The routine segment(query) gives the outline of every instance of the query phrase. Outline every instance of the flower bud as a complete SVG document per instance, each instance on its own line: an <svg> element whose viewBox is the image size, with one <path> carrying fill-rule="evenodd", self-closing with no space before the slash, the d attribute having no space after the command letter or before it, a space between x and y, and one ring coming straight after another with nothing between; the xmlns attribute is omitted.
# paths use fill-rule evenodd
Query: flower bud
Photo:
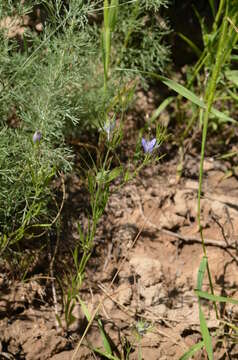
<svg viewBox="0 0 238 360"><path fill-rule="evenodd" d="M33 142L34 144L39 143L42 137L42 133L41 132L37 130L34 134L33 137Z"/></svg>

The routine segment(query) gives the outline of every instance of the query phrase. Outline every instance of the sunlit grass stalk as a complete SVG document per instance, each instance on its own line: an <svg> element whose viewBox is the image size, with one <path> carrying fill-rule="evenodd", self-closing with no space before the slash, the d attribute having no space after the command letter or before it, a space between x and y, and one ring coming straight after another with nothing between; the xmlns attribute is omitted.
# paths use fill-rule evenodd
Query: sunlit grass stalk
<svg viewBox="0 0 238 360"><path fill-rule="evenodd" d="M212 72L212 75L206 89L205 96L206 101L207 99L207 104L206 108L204 112L203 124L202 139L201 151L200 168L199 177L198 198L198 202L197 215L199 230L202 242L203 253L207 258L207 253L205 244L204 240L203 231L201 224L201 199L203 176L204 160L205 154L205 150L207 134L209 117L212 106L214 100L217 82L222 64L224 60L224 52L225 46L227 39L227 33L228 23L225 16L224 16L221 28L221 32L218 45L216 57L216 62ZM213 295L214 293L211 275L208 263L207 262L207 268L210 288ZM214 303L217 318L218 314L216 303ZM226 8L226 16L227 14L227 6Z"/></svg>
<svg viewBox="0 0 238 360"><path fill-rule="evenodd" d="M209 0L209 2L214 19L215 17L215 5L214 0Z"/></svg>
<svg viewBox="0 0 238 360"><path fill-rule="evenodd" d="M104 90L106 93L107 88L107 84L108 74L110 55L111 37L109 18L108 0L104 0L104 24L102 38L102 51L103 55L104 75Z"/></svg>
<svg viewBox="0 0 238 360"><path fill-rule="evenodd" d="M216 15L215 20L213 24L213 32L216 32L218 25L219 22L221 17L224 10L226 0L221 0L219 4L218 10Z"/></svg>
<svg viewBox="0 0 238 360"><path fill-rule="evenodd" d="M106 94L107 90L107 84L108 80L110 63L111 43L111 37L115 27L117 15L118 1L119 0L104 0L104 24L102 32L102 49L104 72L104 91Z"/></svg>

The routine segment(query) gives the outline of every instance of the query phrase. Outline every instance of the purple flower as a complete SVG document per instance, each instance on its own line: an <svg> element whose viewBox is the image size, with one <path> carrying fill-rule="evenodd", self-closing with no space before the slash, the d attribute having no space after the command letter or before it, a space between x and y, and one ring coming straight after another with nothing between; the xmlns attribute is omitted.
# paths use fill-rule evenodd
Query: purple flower
<svg viewBox="0 0 238 360"><path fill-rule="evenodd" d="M111 131L112 133L115 127L115 120L111 122L109 121L108 121L105 123L103 128L104 130L107 134L108 142L110 139L110 137Z"/></svg>
<svg viewBox="0 0 238 360"><path fill-rule="evenodd" d="M34 134L33 137L33 142L34 144L39 143L42 137L42 133L41 132L37 130Z"/></svg>
<svg viewBox="0 0 238 360"><path fill-rule="evenodd" d="M150 141L146 141L143 137L141 142L145 153L152 153L152 151L158 146L156 145L157 141L156 138L154 138Z"/></svg>

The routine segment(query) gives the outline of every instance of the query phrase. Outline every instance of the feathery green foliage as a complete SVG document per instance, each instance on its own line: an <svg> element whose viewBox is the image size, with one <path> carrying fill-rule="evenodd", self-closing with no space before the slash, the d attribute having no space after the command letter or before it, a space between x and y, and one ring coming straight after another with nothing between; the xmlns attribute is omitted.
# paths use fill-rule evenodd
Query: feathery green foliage
<svg viewBox="0 0 238 360"><path fill-rule="evenodd" d="M0 28L0 75L1 79L0 110L0 127L1 133L0 146L1 152L0 156L1 168L0 183L1 187L0 202L0 234L14 234L17 229L32 224L44 222L49 223L47 205L51 198L50 182L56 175L58 170L66 172L72 168L72 154L66 142L66 137L72 137L87 130L96 129L104 120L113 96L117 96L118 83L128 83L128 78L121 80L120 74L114 70L115 66L124 63L138 66L161 69L167 57L167 51L161 44L162 30L156 30L156 16L149 25L145 18L153 10L158 10L161 5L166 5L168 1L116 2L107 3L114 6L118 5L117 12L118 19L114 18L110 36L113 36L110 52L110 71L107 75L107 94L103 87L103 71L101 55L100 26L93 23L89 24L90 15L101 16L103 1L92 2L76 1L65 2L58 0L54 2L40 1L29 1L16 6L10 2L4 2L0 7L0 16L2 20ZM36 7L41 11L43 30L40 34L30 27L22 24L22 16L35 14ZM32 143L32 136L36 130L42 131L42 139L37 151ZM9 38L9 32L14 24L24 31L22 35ZM140 53L140 60L137 64L133 63L134 59ZM11 22L6 23L6 18L10 16ZM106 65L109 67L109 57ZM139 43L138 54L136 49Z"/></svg>

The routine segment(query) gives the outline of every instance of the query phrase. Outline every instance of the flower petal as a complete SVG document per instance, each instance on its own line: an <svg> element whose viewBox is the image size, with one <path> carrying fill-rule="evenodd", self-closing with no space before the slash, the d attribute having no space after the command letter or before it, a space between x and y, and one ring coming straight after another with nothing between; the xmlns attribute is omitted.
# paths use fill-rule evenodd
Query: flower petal
<svg viewBox="0 0 238 360"><path fill-rule="evenodd" d="M156 144L156 138L152 139L152 140L148 142L148 151L151 152L152 152Z"/></svg>

